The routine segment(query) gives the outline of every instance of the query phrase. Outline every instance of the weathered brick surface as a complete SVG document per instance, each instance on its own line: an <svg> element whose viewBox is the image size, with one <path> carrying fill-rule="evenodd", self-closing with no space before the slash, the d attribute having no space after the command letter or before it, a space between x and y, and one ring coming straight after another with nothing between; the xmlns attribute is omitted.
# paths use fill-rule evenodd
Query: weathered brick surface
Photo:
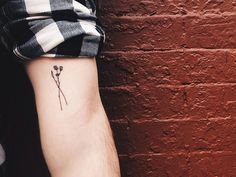
<svg viewBox="0 0 236 177"><path fill-rule="evenodd" d="M234 177L236 172L235 152L223 151L218 151L217 152L195 153L185 153L159 154L145 155L147 156L141 155L135 155L121 156L120 159L122 166L123 171L122 176L131 177L141 177L145 176L150 177L202 177Z"/></svg>
<svg viewBox="0 0 236 177"><path fill-rule="evenodd" d="M180 155L176 154L173 155L141 155L125 156L121 156L120 158L121 164L121 168L125 170L122 171L122 176L129 177L144 177L142 176L149 177L174 177L178 176L185 177L189 176L188 168L189 164L187 155L185 154Z"/></svg>
<svg viewBox="0 0 236 177"><path fill-rule="evenodd" d="M202 85L180 86L157 86L152 83L145 83L144 85L140 85L136 87L117 87L101 88L101 93L103 101L106 106L107 112L111 119L144 119L142 118L151 119L182 119L186 118L197 119L202 119L216 117L232 117L236 116L236 84L210 84Z"/></svg>
<svg viewBox="0 0 236 177"><path fill-rule="evenodd" d="M236 0L173 0L139 1L133 0L127 1L121 0L119 1L104 1L102 5L101 20L107 35L104 49L98 61L100 91L107 114L110 119L120 158L122 173L122 177L236 177L236 71Z"/></svg>
<svg viewBox="0 0 236 177"><path fill-rule="evenodd" d="M164 50L188 48L208 48L212 49L223 48L236 48L236 14L232 15L216 15L194 16L155 16L123 17L106 17L102 19L107 35L107 42L105 46L105 51L115 51L119 50L123 51L138 50L148 51L153 50Z"/></svg>
<svg viewBox="0 0 236 177"><path fill-rule="evenodd" d="M232 136L236 134L236 122L234 119L216 118L215 119L197 120L169 121L137 121L135 122L121 121L112 122L112 127L115 133L115 138L117 143L119 154L151 154L155 153L164 154L178 153L197 152L222 151L236 151L236 137Z"/></svg>
<svg viewBox="0 0 236 177"><path fill-rule="evenodd" d="M111 14L113 14L118 16L127 15L152 15L156 14L161 15L179 15L192 13L196 13L207 14L212 13L219 14L224 13L235 12L236 8L236 1L234 0L164 0L166 1L161 0L145 1L129 0L128 2L125 0L122 0L118 1L103 1L103 11L102 11L104 15Z"/></svg>
<svg viewBox="0 0 236 177"><path fill-rule="evenodd" d="M234 177L236 173L236 165L235 156L236 156L235 152L229 152L223 151L221 152L212 152L207 154L201 153L203 154L196 154L190 157L190 165L191 175L189 176L198 177L206 176L209 177L217 177L215 176L224 177Z"/></svg>
<svg viewBox="0 0 236 177"><path fill-rule="evenodd" d="M188 85L192 84L231 83L236 83L236 74L235 70L236 66L236 50L189 50L158 51L142 52L144 51L134 52L106 52L104 58L100 59L98 63L100 68L99 72L102 77L100 80L100 86L120 86L125 85L134 86L138 84L149 83L154 83L157 85Z"/></svg>

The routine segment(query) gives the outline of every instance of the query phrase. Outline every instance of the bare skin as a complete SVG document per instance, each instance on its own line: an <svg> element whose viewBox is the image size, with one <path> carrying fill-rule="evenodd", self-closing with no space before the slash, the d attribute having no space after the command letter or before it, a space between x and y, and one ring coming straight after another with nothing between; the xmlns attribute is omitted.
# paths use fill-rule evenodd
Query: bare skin
<svg viewBox="0 0 236 177"><path fill-rule="evenodd" d="M99 91L96 58L46 58L41 57L26 64L25 67L34 89L39 120L41 142L44 155L50 172L52 177L120 177L120 170L119 161L115 145L111 128L100 97Z"/></svg>

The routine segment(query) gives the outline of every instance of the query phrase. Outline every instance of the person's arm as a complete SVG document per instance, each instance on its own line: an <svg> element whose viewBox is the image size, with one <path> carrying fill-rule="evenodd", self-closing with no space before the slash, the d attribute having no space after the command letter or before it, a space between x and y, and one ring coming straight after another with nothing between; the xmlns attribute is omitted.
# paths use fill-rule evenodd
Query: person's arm
<svg viewBox="0 0 236 177"><path fill-rule="evenodd" d="M100 98L98 82L97 68L95 58L65 58L61 59L57 58L41 58L33 61L26 65L27 72L33 85L35 93L37 109L39 118L40 132L43 151L50 171L53 177L120 177L119 162L110 126Z"/></svg>

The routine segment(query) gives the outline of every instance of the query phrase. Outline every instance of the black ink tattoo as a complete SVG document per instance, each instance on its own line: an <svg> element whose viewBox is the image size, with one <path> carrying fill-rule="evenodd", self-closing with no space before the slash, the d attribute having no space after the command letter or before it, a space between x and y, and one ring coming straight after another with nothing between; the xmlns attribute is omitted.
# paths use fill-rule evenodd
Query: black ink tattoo
<svg viewBox="0 0 236 177"><path fill-rule="evenodd" d="M55 75L54 73L51 69L51 75L55 82L58 88L58 96L60 104L61 111L62 110L63 110L61 98L61 94L62 95L67 106L68 104L67 100L60 86L61 82L60 84L60 77L59 77L61 73L63 70L63 66L60 66L54 65L53 68L55 71Z"/></svg>

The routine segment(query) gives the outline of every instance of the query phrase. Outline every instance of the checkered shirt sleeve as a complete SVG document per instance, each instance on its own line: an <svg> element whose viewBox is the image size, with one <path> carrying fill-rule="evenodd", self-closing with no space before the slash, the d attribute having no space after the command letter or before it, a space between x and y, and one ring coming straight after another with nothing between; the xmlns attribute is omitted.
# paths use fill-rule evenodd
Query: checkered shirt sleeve
<svg viewBox="0 0 236 177"><path fill-rule="evenodd" d="M100 52L105 41L105 32L99 20L96 15L96 3L92 0L7 0L0 8L0 41L8 50L12 52L20 59L24 61L28 61L40 56L51 57L66 57L97 56Z"/></svg>

